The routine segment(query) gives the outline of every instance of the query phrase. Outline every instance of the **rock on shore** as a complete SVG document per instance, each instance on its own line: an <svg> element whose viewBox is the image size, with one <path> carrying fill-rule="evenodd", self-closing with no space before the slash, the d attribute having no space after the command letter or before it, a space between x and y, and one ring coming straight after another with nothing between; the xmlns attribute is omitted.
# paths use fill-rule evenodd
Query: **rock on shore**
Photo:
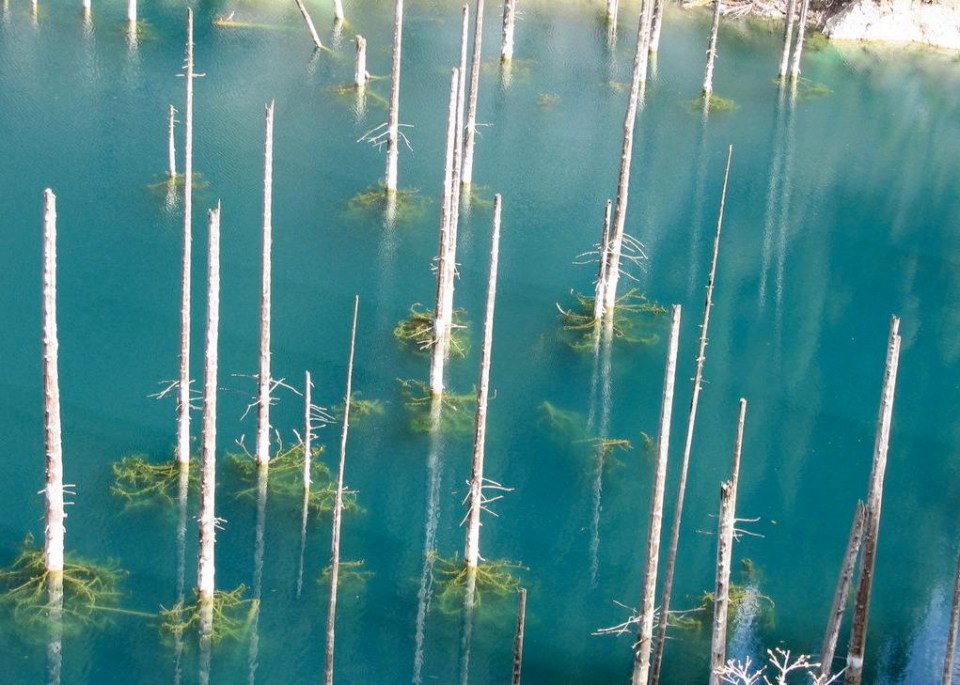
<svg viewBox="0 0 960 685"><path fill-rule="evenodd" d="M918 0L854 0L824 20L823 32L832 39L882 41L913 43L920 43L938 47L960 50L960 0L942 0L938 2L922 2Z"/></svg>

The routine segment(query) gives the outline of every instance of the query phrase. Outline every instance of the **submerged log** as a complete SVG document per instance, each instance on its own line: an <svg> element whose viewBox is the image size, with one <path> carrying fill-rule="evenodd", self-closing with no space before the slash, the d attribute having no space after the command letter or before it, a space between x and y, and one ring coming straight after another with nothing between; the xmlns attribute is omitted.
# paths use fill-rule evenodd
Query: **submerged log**
<svg viewBox="0 0 960 685"><path fill-rule="evenodd" d="M899 333L899 317L893 316L891 321L875 444L866 505L863 546L845 674L845 685L859 685L862 679L863 666L870 600L877 547L885 471L886 467L901 340Z"/></svg>
<svg viewBox="0 0 960 685"><path fill-rule="evenodd" d="M265 137L262 238L262 267L260 321L260 341L257 408L256 462L262 467L268 465L270 458L270 409L272 380L271 375L271 293L272 213L273 124L274 104L272 100L266 107L265 116Z"/></svg>
<svg viewBox="0 0 960 685"><path fill-rule="evenodd" d="M672 310L667 352L657 444L657 464L652 488L647 541L646 566L644 579L632 682L633 685L647 685L650 666L650 656L653 631L654 607L658 568L669 445L681 312L681 305L674 305Z"/></svg>
<svg viewBox="0 0 960 685"><path fill-rule="evenodd" d="M298 8L306 24L311 37L317 49L322 49L323 46L310 15L303 1L304 0L295 0Z"/></svg>
<svg viewBox="0 0 960 685"><path fill-rule="evenodd" d="M192 155L193 121L193 82L194 78L193 57L193 10L187 7L187 29L185 71L186 92L184 120L184 216L182 270L180 361L178 388L178 433L176 457L182 464L190 461L190 358L192 229Z"/></svg>
<svg viewBox="0 0 960 685"><path fill-rule="evenodd" d="M848 596L861 546L863 530L865 519L865 507L863 501L858 501L856 511L848 540L843 563L830 613L820 656L820 674L825 681L830 679L840 627L847 603Z"/></svg>
<svg viewBox="0 0 960 685"><path fill-rule="evenodd" d="M397 189L397 175L399 140L399 100L403 13L403 0L395 0L395 17L394 22L390 97L388 119L385 182L385 188L388 194L394 194Z"/></svg>
<svg viewBox="0 0 960 685"><path fill-rule="evenodd" d="M501 62L507 62L513 59L516 8L516 0L504 0L503 7L503 21L501 41L501 49L500 58Z"/></svg>
<svg viewBox="0 0 960 685"><path fill-rule="evenodd" d="M691 450L700 394L702 388L705 357L716 272L730 166L733 148L729 146L721 195L710 270L707 283L703 316L701 324L695 373L683 452L682 461L671 529L671 535L665 571L655 645L655 651L650 676L650 685L658 685L663 652L665 646L667 625L677 556Z"/></svg>
<svg viewBox="0 0 960 685"><path fill-rule="evenodd" d="M352 377L353 373L359 297L355 295L351 331L350 346L344 402L344 411L341 435L337 485L333 513L331 552L331 581L326 628L325 670L324 679L325 685L333 685L333 674L335 639L335 623L340 563L340 541L343 504L345 460L349 421L350 405L352 397Z"/></svg>
<svg viewBox="0 0 960 685"><path fill-rule="evenodd" d="M461 184L467 186L471 185L473 178L474 152L476 132L476 120L478 92L481 63L484 0L476 0L475 26L470 78L470 83L463 148L463 158L461 170Z"/></svg>

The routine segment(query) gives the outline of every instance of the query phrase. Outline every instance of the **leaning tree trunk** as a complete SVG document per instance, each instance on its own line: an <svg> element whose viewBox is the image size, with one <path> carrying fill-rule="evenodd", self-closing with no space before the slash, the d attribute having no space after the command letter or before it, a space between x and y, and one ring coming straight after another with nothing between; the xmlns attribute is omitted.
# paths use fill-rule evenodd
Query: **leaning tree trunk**
<svg viewBox="0 0 960 685"><path fill-rule="evenodd" d="M335 623L340 561L340 541L343 504L345 459L349 422L350 405L352 397L352 383L359 297L355 296L344 405L344 413L341 437L338 476L333 513L331 556L331 582L326 629L325 671L324 680L325 685L333 685L334 648L335 644Z"/></svg>
<svg viewBox="0 0 960 685"><path fill-rule="evenodd" d="M187 7L187 30L185 72L186 90L184 129L184 212L181 317L180 361L178 388L178 436L176 458L183 464L190 460L190 333L192 237L192 179L193 97L193 10Z"/></svg>
<svg viewBox="0 0 960 685"><path fill-rule="evenodd" d="M786 78L789 64L792 46L794 26L796 18L796 4L797 0L786 0L784 36L784 41L778 73L778 77L782 81Z"/></svg>
<svg viewBox="0 0 960 685"><path fill-rule="evenodd" d="M865 516L865 507L862 501L858 501L854 519L849 536L843 563L830 613L820 656L820 673L824 681L829 680L832 670L832 666L842 620L847 604L848 595L855 569L857 558L860 552Z"/></svg>
<svg viewBox="0 0 960 685"><path fill-rule="evenodd" d="M366 40L362 35L356 35L356 57L354 83L359 88L363 88L366 84L368 76L366 65Z"/></svg>
<svg viewBox="0 0 960 685"><path fill-rule="evenodd" d="M809 5L809 0L801 0L800 13L797 30L797 39L793 49L790 78L795 82L799 79L802 51L804 41Z"/></svg>
<svg viewBox="0 0 960 685"><path fill-rule="evenodd" d="M500 58L501 62L507 62L513 59L516 9L516 0L504 0L503 22L501 42L501 53Z"/></svg>
<svg viewBox="0 0 960 685"><path fill-rule="evenodd" d="M649 672L659 554L670 434L681 311L680 305L674 305L672 311L659 426L657 450L658 456L651 497L647 546L647 562L645 571L636 649L636 656L632 678L632 685L647 685Z"/></svg>
<svg viewBox="0 0 960 685"><path fill-rule="evenodd" d="M956 572L950 622L947 639L943 669L942 685L952 685L953 671L956 643L957 639L958 625L960 625L960 560L959 558Z"/></svg>
<svg viewBox="0 0 960 685"><path fill-rule="evenodd" d="M310 15L303 1L304 0L295 0L299 10L307 26L308 30L317 49L322 49L323 46Z"/></svg>
<svg viewBox="0 0 960 685"><path fill-rule="evenodd" d="M272 241L272 187L274 102L270 102L265 111L265 140L263 200L261 308L260 309L260 343L257 410L258 419L255 458L260 467L266 466L270 459L270 409L272 380L271 375L271 356L270 345L271 323L271 263Z"/></svg>
<svg viewBox="0 0 960 685"><path fill-rule="evenodd" d="M746 400L741 397L731 479L721 484L721 501L717 548L716 583L714 597L714 611L712 627L710 685L719 685L723 682L720 677L725 661L726 637L728 617L729 589L734 532L736 520L736 506L740 461L746 406Z"/></svg>
<svg viewBox="0 0 960 685"><path fill-rule="evenodd" d="M399 99L402 35L403 13L403 0L396 0L393 41L390 100L388 118L385 187L388 194L394 194L397 189L397 173L399 142Z"/></svg>
<svg viewBox="0 0 960 685"><path fill-rule="evenodd" d="M468 570L475 571L479 563L480 556L479 551L480 515L483 507L484 459L487 406L489 394L489 384L498 265L501 216L501 197L498 193L494 198L494 211L487 295L485 313L483 338L477 396L475 431L471 478L469 482L469 509L467 519L468 523L464 556ZM470 578L475 578L475 573L469 573Z"/></svg>
<svg viewBox="0 0 960 685"><path fill-rule="evenodd" d="M845 685L859 685L862 676L869 608L878 538L883 490L883 484L886 466L901 341L899 333L899 317L893 316L891 321L884 378L866 507L863 547L845 675Z"/></svg>
<svg viewBox="0 0 960 685"><path fill-rule="evenodd" d="M61 578L64 568L65 509L64 504L63 463L58 366L58 341L56 305L56 197L50 188L44 190L43 223L43 361L45 432L45 468L46 472L44 566L48 574Z"/></svg>
<svg viewBox="0 0 960 685"><path fill-rule="evenodd" d="M474 152L476 129L476 120L479 80L481 65L482 40L484 0L477 0L475 14L475 25L470 80L470 84L463 151L463 159L461 173L461 183L466 186L472 185L473 176Z"/></svg>
<svg viewBox="0 0 960 685"><path fill-rule="evenodd" d="M663 653L665 645L667 625L679 542L681 524L694 430L703 378L703 373L714 287L730 166L733 146L729 146L720 202L710 270L707 283L704 310L702 319L694 379L680 474L671 529L671 535L665 572L655 646L655 652L651 669L650 685L658 685Z"/></svg>
<svg viewBox="0 0 960 685"><path fill-rule="evenodd" d="M713 92L713 80L714 64L716 56L717 39L722 7L721 0L714 0L714 9L713 18L707 52L707 60L704 77L702 93L705 101L708 102Z"/></svg>

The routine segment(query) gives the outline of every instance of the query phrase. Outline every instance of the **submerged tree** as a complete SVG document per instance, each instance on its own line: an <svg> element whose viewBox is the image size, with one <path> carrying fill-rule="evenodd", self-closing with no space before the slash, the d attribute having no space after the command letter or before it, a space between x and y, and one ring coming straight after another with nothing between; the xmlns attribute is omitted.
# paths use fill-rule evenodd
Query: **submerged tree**
<svg viewBox="0 0 960 685"><path fill-rule="evenodd" d="M386 141L387 143L385 181L385 187L388 194L395 193L397 189L397 170L400 133L399 128L399 103L403 16L403 0L395 0L395 17L394 21L390 95Z"/></svg>
<svg viewBox="0 0 960 685"><path fill-rule="evenodd" d="M477 0L475 12L475 25L468 100L463 146L463 158L460 181L463 186L471 186L473 179L474 151L476 134L476 120L479 80L481 63L484 0Z"/></svg>
<svg viewBox="0 0 960 685"><path fill-rule="evenodd" d="M273 123L274 104L272 100L266 107L265 116L265 140L263 198L261 301L260 314L260 343L257 410L256 462L262 467L268 465L270 458L270 409L272 385L270 340L271 332L271 286L272 218Z"/></svg>

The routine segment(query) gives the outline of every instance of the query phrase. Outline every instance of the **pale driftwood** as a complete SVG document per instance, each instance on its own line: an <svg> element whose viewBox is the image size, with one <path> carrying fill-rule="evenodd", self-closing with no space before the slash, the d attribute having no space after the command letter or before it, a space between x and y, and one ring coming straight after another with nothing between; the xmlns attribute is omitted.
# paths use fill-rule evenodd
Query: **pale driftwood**
<svg viewBox="0 0 960 685"><path fill-rule="evenodd" d="M366 41L364 37L360 35L356 35L355 39L356 43L356 57L354 83L359 88L365 87L368 76L366 66Z"/></svg>
<svg viewBox="0 0 960 685"><path fill-rule="evenodd" d="M453 185L454 175L454 152L456 135L457 96L459 85L459 70L454 68L451 73L443 189L443 199L441 209L437 275L437 286L433 325L433 342L429 380L431 395L439 396L444 390L443 374L448 351L452 320L447 319L453 312L447 301L447 297L452 296L452 287L448 288L448 282L453 280L455 245L450 246L453 220L453 197L458 191Z"/></svg>
<svg viewBox="0 0 960 685"><path fill-rule="evenodd" d="M168 118L168 178L175 179L177 175L176 170L175 122L175 117L176 111L173 105L170 104Z"/></svg>
<svg viewBox="0 0 960 685"><path fill-rule="evenodd" d="M841 624L845 610L858 556L860 551L865 518L865 506L862 501L858 501L840 573L820 655L820 673L824 680L828 680L832 672L832 667Z"/></svg>
<svg viewBox="0 0 960 685"><path fill-rule="evenodd" d="M399 141L399 103L403 13L403 0L395 0L395 15L394 22L390 96L387 131L387 149L386 156L385 187L388 194L394 194L397 189L397 176Z"/></svg>
<svg viewBox="0 0 960 685"><path fill-rule="evenodd" d="M802 52L805 35L809 5L809 0L800 0L800 14L798 19L796 43L793 47L793 53L791 62L790 79L795 82L799 79Z"/></svg>
<svg viewBox="0 0 960 685"><path fill-rule="evenodd" d="M869 609L880 521L884 477L886 467L901 340L899 333L899 317L893 316L891 321L875 444L867 498L863 546L845 674L845 685L859 685L862 677Z"/></svg>
<svg viewBox="0 0 960 685"><path fill-rule="evenodd" d="M653 16L649 46L649 54L654 55L658 54L662 26L664 6L664 0L655 0L653 12Z"/></svg>
<svg viewBox="0 0 960 685"><path fill-rule="evenodd" d="M182 463L187 463L190 458L190 379L191 277L192 247L192 182L193 90L194 71L193 58L193 10L187 7L187 29L185 71L186 93L184 119L184 193L183 197L184 211L181 310L180 366L179 370L177 414L178 418L177 459Z"/></svg>
<svg viewBox="0 0 960 685"><path fill-rule="evenodd" d="M200 485L201 490L199 518L198 591L201 602L212 602L215 590L215 552L216 520L215 507L216 477L216 430L217 408L218 340L220 291L220 209L219 204L209 215L208 292L208 304L206 321L204 390Z"/></svg>
<svg viewBox="0 0 960 685"><path fill-rule="evenodd" d="M517 622L514 641L512 680L512 685L520 685L521 677L523 647L525 627L525 622L527 595L527 589L522 587L518 590L518 603Z"/></svg>
<svg viewBox="0 0 960 685"><path fill-rule="evenodd" d="M272 192L273 141L274 104L272 100L265 108L265 140L263 196L262 247L262 268L260 314L260 341L257 407L256 462L262 466L268 464L270 459L270 411L272 378L271 373L271 316Z"/></svg>
<svg viewBox="0 0 960 685"><path fill-rule="evenodd" d="M473 180L474 152L476 133L476 121L479 81L481 65L482 39L484 4L484 0L476 0L473 50L472 55L470 81L463 149L463 158L461 170L461 184L465 186L471 185Z"/></svg>
<svg viewBox="0 0 960 685"><path fill-rule="evenodd" d="M501 62L507 62L513 59L514 43L516 8L516 0L504 0L503 7L503 21L501 41L501 49L500 58Z"/></svg>
<svg viewBox="0 0 960 685"><path fill-rule="evenodd" d="M295 0L298 8L306 24L311 37L317 49L322 49L323 46L310 15L303 1L304 0Z"/></svg>
<svg viewBox="0 0 960 685"><path fill-rule="evenodd" d="M714 0L714 10L710 36L708 44L706 65L703 84L702 93L706 101L708 101L713 92L713 80L714 66L716 55L717 39L722 7L721 0Z"/></svg>
<svg viewBox="0 0 960 685"><path fill-rule="evenodd" d="M716 580L714 599L714 611L712 626L710 685L720 685L722 681L720 675L724 665L728 616L729 592L729 584L736 519L736 506L740 461L746 406L746 400L741 397L731 479L721 484L720 496L721 500L717 547Z"/></svg>
<svg viewBox="0 0 960 685"><path fill-rule="evenodd" d="M703 382L703 374L714 288L729 176L733 147L729 146L720 201L710 269L706 289L703 317L701 323L695 374L687 425L680 473L671 528L671 536L664 576L654 655L649 681L650 685L658 685L663 653L665 647L667 624L678 550L687 479L700 393Z"/></svg>
<svg viewBox="0 0 960 685"><path fill-rule="evenodd" d="M784 44L782 50L778 73L778 77L782 80L786 78L791 54L794 28L796 17L796 6L797 0L785 0L785 11Z"/></svg>
<svg viewBox="0 0 960 685"><path fill-rule="evenodd" d="M344 405L344 411L341 435L337 485L333 513L331 552L331 581L326 628L325 672L324 679L325 685L333 685L335 636L335 623L340 561L340 541L343 506L345 461L349 422L350 405L352 397L352 380L354 361L359 297L355 295L352 323Z"/></svg>
<svg viewBox="0 0 960 685"><path fill-rule="evenodd" d="M483 339L478 385L473 456L469 486L469 510L467 516L467 532L464 557L468 569L477 569L480 557L479 549L480 517L485 501L483 495L484 481L484 459L487 407L489 395L489 378L491 363L494 318L498 265L501 216L501 197L498 193L494 198L493 227L491 243L488 283L485 312ZM475 573L468 573L475 583ZM472 593L468 592L468 598Z"/></svg>
<svg viewBox="0 0 960 685"><path fill-rule="evenodd" d="M604 218L599 253L599 271L597 281L595 285L594 310L594 319L598 322L603 318L604 308L604 288L606 284L608 269L609 269L611 217L612 207L612 202L608 199L605 206Z"/></svg>
<svg viewBox="0 0 960 685"><path fill-rule="evenodd" d="M958 559L951 610L951 614L946 645L943 669L942 685L952 685L955 656L958 628L960 624L960 559Z"/></svg>
<svg viewBox="0 0 960 685"><path fill-rule="evenodd" d="M333 0L335 22L343 22L345 18L342 2L342 0Z"/></svg>
<svg viewBox="0 0 960 685"><path fill-rule="evenodd" d="M652 488L647 539L646 561L637 638L635 660L632 678L632 685L647 685L649 675L657 577L663 514L665 484L667 475L668 454L681 315L681 305L674 305L672 309L667 351L657 445L657 464Z"/></svg>
<svg viewBox="0 0 960 685"><path fill-rule="evenodd" d="M58 365L58 338L56 301L57 279L57 257L56 252L57 230L56 197L50 188L44 190L43 215L43 322L42 340L44 407L45 428L44 432L45 454L45 522L44 565L47 572L61 577L64 568L65 509L64 500L62 438Z"/></svg>

